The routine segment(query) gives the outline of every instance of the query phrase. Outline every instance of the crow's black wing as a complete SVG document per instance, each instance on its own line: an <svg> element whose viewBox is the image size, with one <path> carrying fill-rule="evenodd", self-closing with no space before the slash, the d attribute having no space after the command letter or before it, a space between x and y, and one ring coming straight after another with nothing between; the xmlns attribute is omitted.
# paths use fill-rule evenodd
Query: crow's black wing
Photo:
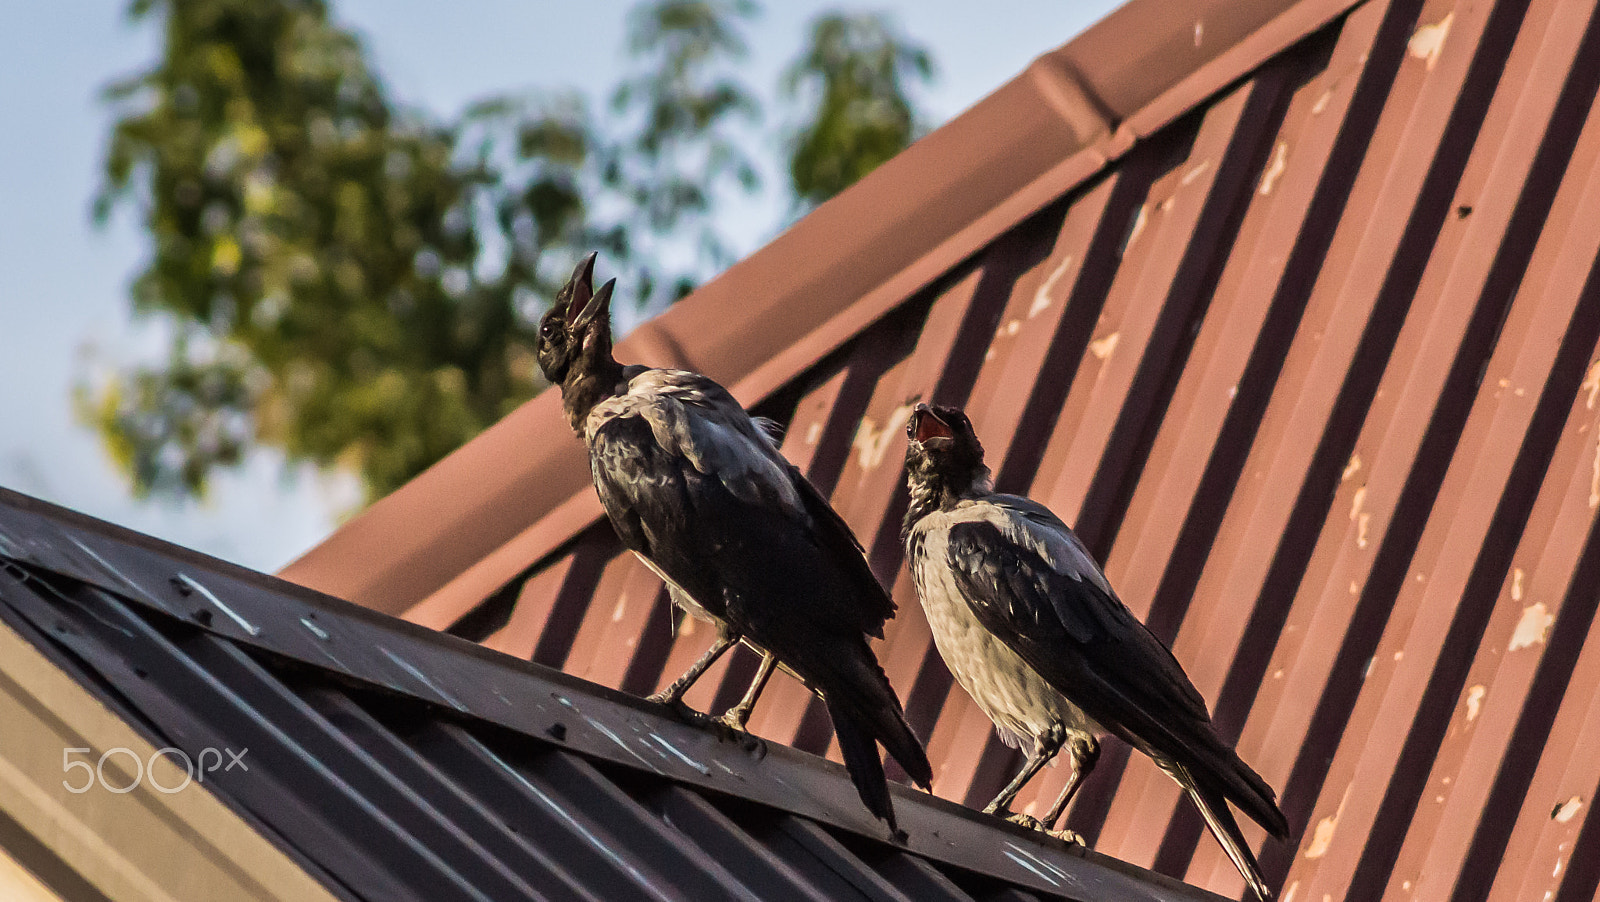
<svg viewBox="0 0 1600 902"><path fill-rule="evenodd" d="M833 558L839 560L856 591L856 604L850 613L864 632L881 640L885 622L895 616L897 607L868 565L863 547L848 525L816 488L797 469L790 465L791 477L799 490L802 502L812 522L817 539Z"/></svg>
<svg viewBox="0 0 1600 902"><path fill-rule="evenodd" d="M983 626L1013 649L1059 691L1103 727L1160 762L1174 763L1199 774L1254 818L1277 834L1287 829L1270 789L1216 733L1203 700L1169 650L1115 597L1099 568L1073 533L1046 509L1028 500L996 495L979 516L953 524L948 537L948 564L960 590Z"/></svg>
<svg viewBox="0 0 1600 902"><path fill-rule="evenodd" d="M650 370L631 381L629 396L618 401L619 408L648 425L650 441L640 435L618 436L619 431L639 432L639 425L608 424L590 439L597 485L605 502L608 480L632 483L612 486L612 496L628 495L632 500L617 507L637 508L670 505L655 513L689 525L688 505L725 505L712 516L721 523L776 516L784 520L784 542L813 544L830 564L838 589L815 598L810 604L822 622L882 637L884 622L896 612L894 603L873 574L852 531L816 488L778 451L769 423L749 416L722 386L705 376L683 371ZM718 483L733 499L688 488L699 498L685 497L667 483L696 486L708 479ZM601 466L600 459L609 455L630 458L626 467ZM620 443L626 449L607 450Z"/></svg>
<svg viewBox="0 0 1600 902"><path fill-rule="evenodd" d="M1171 654L1111 592L1097 566L1068 531L1059 533L1011 511L998 509L990 519L959 522L950 527L948 563L963 594L984 627L1012 647L1055 686L1104 727L1143 748L1181 745L1196 723L1208 720L1205 704Z"/></svg>

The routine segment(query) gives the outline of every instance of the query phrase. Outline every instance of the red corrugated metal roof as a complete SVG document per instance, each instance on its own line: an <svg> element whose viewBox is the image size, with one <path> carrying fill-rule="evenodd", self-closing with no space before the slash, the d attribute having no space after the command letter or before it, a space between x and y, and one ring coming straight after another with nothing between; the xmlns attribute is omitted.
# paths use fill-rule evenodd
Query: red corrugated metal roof
<svg viewBox="0 0 1600 902"><path fill-rule="evenodd" d="M1600 111L1600 24L1594 0L1310 0L1298 4L1132 3L644 329L618 356L655 364L688 363L730 383L742 400L790 425L783 449L833 498L902 606L878 652L929 747L941 796L983 803L1017 764L934 655L898 549L903 418L917 399L967 405L1004 489L1029 492L1075 524L1126 601L1172 646L1242 753L1281 792L1297 841L1263 849L1265 870L1293 898L1589 899L1600 880L1600 818L1590 819L1600 750L1599 642L1587 643L1597 607L1600 395ZM704 629L671 634L659 584L619 549L588 489L577 442L563 443L555 396L540 399L353 523L284 574L613 686L644 692L673 675L710 641ZM1243 885L1170 781L1144 759L1109 749L1069 817L1099 850L1230 894ZM777 682L751 722L757 734L822 752L829 741L826 718L797 683ZM711 673L690 702L728 702L753 663L745 655ZM1053 797L1066 773L1058 768L1018 799L1023 806Z"/></svg>

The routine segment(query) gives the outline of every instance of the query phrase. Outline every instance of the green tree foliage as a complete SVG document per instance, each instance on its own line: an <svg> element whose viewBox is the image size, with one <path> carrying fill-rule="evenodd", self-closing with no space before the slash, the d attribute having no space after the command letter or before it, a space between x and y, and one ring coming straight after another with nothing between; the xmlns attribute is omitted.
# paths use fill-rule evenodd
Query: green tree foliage
<svg viewBox="0 0 1600 902"><path fill-rule="evenodd" d="M738 77L746 24L757 10L748 0L649 0L630 12L627 43L635 65L602 116L578 93L486 99L450 122L396 104L353 34L333 22L323 0L135 0L130 14L164 29L163 55L153 68L107 90L116 113L95 214L103 220L119 205L135 210L150 238L150 257L132 286L134 309L163 323L171 339L165 361L80 386L78 405L140 494L199 495L216 468L238 464L254 445L278 448L287 460L358 472L370 500L392 491L541 389L530 351L536 319L579 254L602 247L642 305L658 309L731 261L731 251L715 224L718 199L758 189L757 166L740 135L760 120L759 103ZM928 57L875 19L835 14L819 19L803 58L790 70L793 89L820 78L823 101L794 151L795 195L811 203L843 188L912 140L916 121L902 83L906 73L931 73Z"/></svg>
<svg viewBox="0 0 1600 902"><path fill-rule="evenodd" d="M907 80L929 82L935 73L930 52L899 33L885 15L831 13L818 17L813 23L805 52L784 73L783 88L790 97L809 97L812 103L794 133L790 151L790 176L795 196L802 205L814 206L837 194L909 145L926 126L919 122L907 92Z"/></svg>
<svg viewBox="0 0 1600 902"><path fill-rule="evenodd" d="M737 76L734 65L748 54L739 28L757 12L755 6L745 0L672 0L638 5L629 14L628 46L638 70L613 91L611 108L627 122L629 134L610 148L603 167L606 185L623 193L627 209L648 227L631 236L639 271L638 297L647 303L664 295L672 302L694 290L700 272L720 270L732 262L732 254L710 218L717 191L731 188L753 193L760 185L756 165L739 144L734 129L760 120L759 102ZM682 244L687 236L696 267L670 270L668 243Z"/></svg>

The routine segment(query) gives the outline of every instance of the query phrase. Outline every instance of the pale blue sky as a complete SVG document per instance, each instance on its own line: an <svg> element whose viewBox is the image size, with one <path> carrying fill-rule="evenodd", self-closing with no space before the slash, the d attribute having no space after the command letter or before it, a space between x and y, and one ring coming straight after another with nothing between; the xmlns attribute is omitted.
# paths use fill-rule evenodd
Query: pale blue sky
<svg viewBox="0 0 1600 902"><path fill-rule="evenodd" d="M103 230L92 226L89 210L109 117L97 94L106 83L148 65L158 48L153 29L125 24L123 2L7 3L7 26L0 34L0 288L0 484L258 569L274 570L320 540L353 497L348 483L308 473L288 480L272 456L258 453L242 472L222 478L203 504L134 501L91 434L71 414L71 388L85 358L127 361L161 348L159 330L129 319L126 287L144 252L144 239L126 215ZM622 29L627 0L491 0L448 3L437 0L332 0L336 17L363 33L384 77L401 100L447 116L484 94L527 89L577 87L597 96L623 71ZM770 2L752 32L749 83L769 98L779 70L798 50L805 21L820 11L837 7L890 10L906 32L932 49L941 77L923 96L930 116L938 123L963 110L1115 7L1110 0L995 0L979 4L949 0L895 0L877 3ZM728 213L745 253L771 238L784 213L775 193Z"/></svg>

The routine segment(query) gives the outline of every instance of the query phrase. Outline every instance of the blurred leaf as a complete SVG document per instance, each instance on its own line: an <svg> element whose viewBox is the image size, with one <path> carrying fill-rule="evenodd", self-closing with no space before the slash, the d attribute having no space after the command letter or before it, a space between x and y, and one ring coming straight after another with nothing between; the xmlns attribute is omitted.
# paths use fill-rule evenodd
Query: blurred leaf
<svg viewBox="0 0 1600 902"><path fill-rule="evenodd" d="M789 143L789 167L793 192L803 207L815 206L842 191L906 147L925 130L915 114L908 84L931 82L935 71L929 51L902 35L885 15L834 12L820 16L811 23L809 39L799 59L784 72L782 86L787 97L799 101L803 110L800 124L793 129Z"/></svg>

